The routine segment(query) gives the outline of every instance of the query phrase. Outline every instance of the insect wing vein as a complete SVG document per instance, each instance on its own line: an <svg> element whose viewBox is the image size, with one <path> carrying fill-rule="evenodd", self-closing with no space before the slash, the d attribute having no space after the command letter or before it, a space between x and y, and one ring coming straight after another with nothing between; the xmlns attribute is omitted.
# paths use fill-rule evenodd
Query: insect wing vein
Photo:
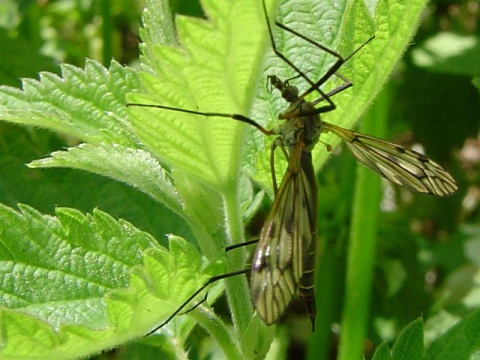
<svg viewBox="0 0 480 360"><path fill-rule="evenodd" d="M372 170L396 184L403 186L413 191L440 196L447 196L456 192L458 188L457 184L450 174L439 165L417 152L405 149L397 145L384 140L357 133L338 127L334 125L325 123L326 131L331 131L345 141L350 150L357 160Z"/></svg>
<svg viewBox="0 0 480 360"><path fill-rule="evenodd" d="M286 310L296 292L299 282L304 270L305 258L309 249L315 229L316 219L312 214L316 214L316 201L313 197L314 192L311 188L311 184L300 164L300 157L304 155L299 151L292 157L287 171L283 179L268 218L262 230L261 237L254 256L251 278L251 288L252 300L258 314L266 324L272 324L278 321Z"/></svg>

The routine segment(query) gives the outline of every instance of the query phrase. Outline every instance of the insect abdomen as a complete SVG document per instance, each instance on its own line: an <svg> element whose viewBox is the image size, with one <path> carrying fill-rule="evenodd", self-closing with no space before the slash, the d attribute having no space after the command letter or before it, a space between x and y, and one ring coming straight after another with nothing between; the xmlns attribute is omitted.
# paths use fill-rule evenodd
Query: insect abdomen
<svg viewBox="0 0 480 360"><path fill-rule="evenodd" d="M308 254L306 255L305 260L303 274L300 280L299 285L299 295L303 302L311 320L312 324L312 331L314 331L315 326L316 308L315 295L314 291L315 273L315 259L316 241L315 237L311 242Z"/></svg>

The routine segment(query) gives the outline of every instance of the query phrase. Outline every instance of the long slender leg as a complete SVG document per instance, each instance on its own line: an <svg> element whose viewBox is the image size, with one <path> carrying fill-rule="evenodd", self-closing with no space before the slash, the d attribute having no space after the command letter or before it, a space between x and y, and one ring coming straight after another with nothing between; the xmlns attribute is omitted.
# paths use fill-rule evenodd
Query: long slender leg
<svg viewBox="0 0 480 360"><path fill-rule="evenodd" d="M244 242L237 244L232 245L225 247L225 252L227 252L229 251L237 248L246 246L258 243L259 240L257 239L253 240L252 240Z"/></svg>
<svg viewBox="0 0 480 360"><path fill-rule="evenodd" d="M161 105L153 104L131 103L127 103L126 106L131 106L153 108L165 109L167 110L186 113L208 117L219 117L228 118L252 125L264 134L268 136L273 134L272 130L268 130L255 121L247 117L240 114L233 114L213 112L203 112L192 110L178 108Z"/></svg>
<svg viewBox="0 0 480 360"><path fill-rule="evenodd" d="M244 269L237 271L233 272L216 276L214 276L209 279L198 289L178 308L162 323L150 331L150 332L145 335L148 336L152 334L164 326L168 323L188 305L191 301L207 287L211 284L216 282L220 280L235 276L248 273L251 269ZM199 304L195 305L198 306Z"/></svg>
<svg viewBox="0 0 480 360"><path fill-rule="evenodd" d="M272 144L270 155L270 167L273 186L274 194L276 196L278 189L278 184L276 179L275 164L275 151L277 147L280 147L287 161L289 161L290 157L290 156L285 148L285 146L283 145L281 137L277 137L273 143Z"/></svg>
<svg viewBox="0 0 480 360"><path fill-rule="evenodd" d="M326 99L329 104L321 107L316 110L316 114L332 111L336 108L330 97L352 86L352 83L337 72L342 65L356 54L360 50L374 38L373 36L355 50L348 56L344 58L340 54L294 30L285 25L275 21L275 25L288 32L306 41L328 53L338 59L327 71L321 78L314 83L309 77L294 64L282 53L277 48L273 36L272 29L268 17L264 1L262 2L269 33L269 35L273 50L275 54L290 66L303 78L310 84L310 88L305 91L300 97L304 98L313 91L317 91L321 96L312 103L315 105ZM323 92L320 88L326 81L330 79L334 75L340 77L344 82L344 83L328 93Z"/></svg>
<svg viewBox="0 0 480 360"><path fill-rule="evenodd" d="M332 101L319 87L322 84L316 84L301 70L289 59L282 53L278 50L274 40L273 35L272 28L270 24L270 20L268 19L267 8L265 5L265 1L262 1L263 11L268 28L268 33L272 47L274 53L294 70L309 83L313 90L317 90L320 94L329 104L324 106L322 106L323 110L322 112L326 112L335 109L335 105ZM289 28L276 22L275 24L285 30L291 32L295 35L300 35ZM325 81L334 74L336 70L335 70L323 81ZM343 58L340 58L337 62L341 61L343 64ZM341 65L340 63L336 69L338 69ZM304 36L300 36L300 38L305 38ZM325 76L321 77L325 79ZM329 73L330 71L326 72Z"/></svg>
<svg viewBox="0 0 480 360"><path fill-rule="evenodd" d="M335 74L337 76L341 78L347 85L340 86L341 90L337 90L333 95L353 85L350 81L337 72L341 66L355 55L359 51L371 41L374 39L374 35L370 38L364 43L354 50L351 54L344 58L340 54L294 30L285 25L275 21L275 25L310 43L337 58L337 60L323 76L313 84L308 78L307 80L312 86L308 90L303 93L301 97L304 97L313 91L316 90L322 85L331 77ZM327 94L327 98L332 95Z"/></svg>
<svg viewBox="0 0 480 360"><path fill-rule="evenodd" d="M336 72L341 66L355 55L359 51L371 41L374 39L374 35L365 42L357 48L349 55L347 57L343 58L341 63L337 68L336 65L338 62L334 64L330 70L316 82L314 87L311 87L304 92L301 96L302 98L306 96L315 90L331 77L333 74L328 74L334 67L335 69L334 74L343 80L345 82L328 94L327 92L327 97L334 95L352 86L351 81L347 79L340 74ZM335 56L341 56L334 52L330 49L327 49L323 46L310 39L306 38L302 36L306 40ZM319 101L314 101L314 104L317 104L321 101L326 99L321 97Z"/></svg>
<svg viewBox="0 0 480 360"><path fill-rule="evenodd" d="M308 42L337 58L336 62L332 65L322 77L314 83L309 79L307 79L311 86L302 96L303 97L311 92L315 90L319 90L318 88L325 83L328 79L334 75L339 68L343 65L346 60L338 53L331 49L313 40L281 23L275 21L275 25L292 34Z"/></svg>

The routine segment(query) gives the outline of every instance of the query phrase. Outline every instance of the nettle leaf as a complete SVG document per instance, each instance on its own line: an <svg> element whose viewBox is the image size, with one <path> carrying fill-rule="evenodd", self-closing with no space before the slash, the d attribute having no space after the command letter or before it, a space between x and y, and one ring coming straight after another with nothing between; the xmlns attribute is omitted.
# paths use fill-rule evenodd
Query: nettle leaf
<svg viewBox="0 0 480 360"><path fill-rule="evenodd" d="M480 310L476 309L465 316L455 325L450 328L447 332L434 341L426 352L425 359L473 359L478 358L480 351Z"/></svg>
<svg viewBox="0 0 480 360"><path fill-rule="evenodd" d="M423 340L423 319L417 319L405 327L400 334L392 350L393 359L406 359L419 359L423 358L424 349Z"/></svg>
<svg viewBox="0 0 480 360"><path fill-rule="evenodd" d="M272 23L274 19L314 41L346 57L363 44L376 33L373 16L366 10L362 1L321 2L291 0L282 2L277 14L271 13ZM373 65L375 49L378 45L375 40L365 47L344 65L340 72L354 83L354 87L332 98L337 107L335 111L322 115L322 119L344 127L351 128L369 104L385 79L381 77L376 78L376 92L372 90L372 84L365 88L363 83L378 70ZM276 91L271 91L265 84L266 76L274 74L283 79L292 79L291 84L298 86L301 93L311 87L304 79L298 78L298 74L292 68L273 53L270 44L267 40L266 47L267 54L263 65L264 75L251 113L252 117L265 124L268 129L278 124L277 116L287 108L287 104ZM337 60L334 56L306 41L278 27L273 27L276 48L289 59L314 82L321 78ZM265 146L265 140L254 130L248 143L244 164L250 173L262 184L270 186L271 182L269 171L270 167L269 152L271 140ZM318 170L330 155L323 144L319 144L314 150L314 165ZM334 76L321 88L326 91L332 90L342 83ZM277 156L277 178L283 175L286 164L282 156ZM321 139L334 146L339 143L339 139L327 133ZM320 96L315 91L308 99L315 99ZM259 154L258 148L264 148L268 150Z"/></svg>
<svg viewBox="0 0 480 360"><path fill-rule="evenodd" d="M270 186L268 150L272 140L266 140L254 129L250 129L248 139L244 142L246 126L227 118L208 119L177 112L156 109L132 108L134 135L124 100L126 92L139 87L136 73L113 62L108 70L93 61L87 61L85 70L62 64L62 77L42 72L40 81L24 80L23 90L6 87L0 87L0 117L7 121L44 127L74 136L94 145L102 143L138 147L137 134L155 157L171 166L183 169L217 188L232 187L238 178L240 151L244 150L243 163L248 172L266 186ZM268 127L276 122L275 118L287 105L278 92L271 93L265 84L266 74L274 74L284 79L297 75L290 67L272 53L260 1L252 0L232 3L210 0L203 3L208 20L177 17L178 46L174 46L172 26L162 27L162 36L155 36L153 25L169 19L164 13L147 9L145 17L144 72L142 76L142 93L131 97L131 102L145 102L193 110L238 113L249 116ZM345 64L341 72L353 81L355 87L336 96L337 110L324 116L327 120L350 128L378 92L409 40L418 21L417 17L404 15L412 12L425 0L398 1L391 6L385 1L369 3L368 9L363 1L323 2L304 0L289 0L284 2L276 14L278 1L268 2L269 15L318 42L346 56L372 36L377 37ZM334 57L303 39L274 27L276 47L312 79L318 79L335 61ZM318 168L329 155L323 146L317 146L314 162ZM151 0L150 9L161 9L164 3ZM294 83L303 91L308 87L303 78ZM340 82L334 78L324 89L332 89ZM325 141L334 145L339 141L326 135ZM285 167L277 166L279 177ZM171 46L159 46L158 41Z"/></svg>
<svg viewBox="0 0 480 360"><path fill-rule="evenodd" d="M426 351L424 350L423 323L422 319L418 319L412 322L403 329L396 341L391 352L385 342L377 348L373 357L374 360L431 359L472 359L477 357L480 352L480 310L477 309L466 315L455 325L450 328L447 332L436 339Z"/></svg>
<svg viewBox="0 0 480 360"><path fill-rule="evenodd" d="M136 337L144 336L151 328L156 326L177 308L179 300L186 298L211 275L213 267L203 271L198 251L179 238L171 237L170 242L170 252L163 248L149 235L136 229L126 221L118 221L97 210L91 215L84 215L74 209L56 208L56 217L43 215L26 206L20 206L20 213L0 205L0 235L1 307L0 314L2 343L0 354L1 359L72 359L89 355Z"/></svg>
<svg viewBox="0 0 480 360"><path fill-rule="evenodd" d="M142 92L128 98L131 103L157 104L181 109L206 112L235 113L248 116L268 128L275 127L277 115L288 107L279 93L266 86L266 75L274 74L285 80L298 75L290 66L273 54L260 1L255 0L228 3L211 0L203 3L209 21L177 17L178 46L166 47L147 42L144 46L144 63L148 64L142 76ZM395 13L391 15L391 9L385 1L370 3L368 9L362 1L323 2L303 0L284 0L276 13L278 1L268 1L269 16L346 57L374 35L374 39L343 66L340 72L354 83L354 87L335 96L336 110L323 116L326 120L350 129L373 100L410 40L418 21L418 16L405 16L426 1L406 2L395 2ZM269 152L273 139L266 139L258 131L229 118L207 117L160 109L132 107L135 127L139 136L151 151L167 164L192 172L208 184L225 187L237 177L239 151L243 150L241 161L244 169L258 181L267 187L271 187ZM315 82L335 63L335 57L301 38L274 26L274 36L277 48ZM321 166L329 155L324 146L318 145L314 153L314 161L317 168ZM323 87L326 92L333 89L342 82L335 76ZM278 158L277 176L281 177L285 168L285 162L281 154ZM310 87L303 78L291 80L302 91ZM340 141L328 133L323 140L334 146Z"/></svg>
<svg viewBox="0 0 480 360"><path fill-rule="evenodd" d="M136 149L115 144L106 144L102 143L97 146L85 144L70 148L66 151L59 151L52 153L50 158L33 161L27 166L34 168L46 167L68 167L87 171L109 177L135 187L160 202L167 206L178 214L183 215L182 206L174 186L170 178L163 168L156 159L152 157L150 153L140 149Z"/></svg>
<svg viewBox="0 0 480 360"><path fill-rule="evenodd" d="M67 64L61 65L61 77L53 74L44 72L40 74L40 80L26 79L22 80L22 90L5 86L0 86L0 119L14 123L40 127L63 133L93 144L102 142L111 144L116 143L129 146L135 145L138 141L131 131L128 115L125 108L125 95L130 89L138 87L138 80L134 71L113 62L108 70L95 61L87 60L84 70Z"/></svg>
<svg viewBox="0 0 480 360"><path fill-rule="evenodd" d="M374 355L372 358L372 360L393 360L393 358L390 352L388 345L384 342L383 343L379 345L375 351Z"/></svg>
<svg viewBox="0 0 480 360"><path fill-rule="evenodd" d="M383 343L377 348L373 357L374 360L392 360L423 359L424 354L423 339L423 323L422 319L417 319L405 327L400 334L393 347L391 352L387 344Z"/></svg>
<svg viewBox="0 0 480 360"><path fill-rule="evenodd" d="M181 47L162 47L152 43L144 43L144 62L149 64L148 72L144 73L142 77L145 94L132 96L128 100L133 103L160 104L185 109L231 113L248 113L252 100L257 77L264 50L264 43L261 3L253 0L237 2L230 2L210 0L203 3L208 20L177 17L178 40ZM194 174L208 184L223 187L230 185L238 176L238 161L244 125L226 118L207 119L178 112L132 107L131 112L134 118L134 127L141 140L157 157L172 167L182 169Z"/></svg>
<svg viewBox="0 0 480 360"><path fill-rule="evenodd" d="M88 144L53 154L52 158L33 162L31 166L66 166L96 172L135 186L178 212L184 211L202 249L211 260L223 249L218 243L202 245L201 239L211 237L241 240L243 234L238 202L237 189L241 165L266 187L270 187L269 150L273 139L266 139L254 129L228 118L207 118L174 111L125 106L126 92L137 91L128 98L128 102L157 104L189 110L243 114L270 128L276 123L276 116L288 106L280 95L265 86L266 75L271 74L287 79L298 75L272 53L260 0L204 0L203 5L207 19L176 17L177 42L169 26L162 28L164 35L154 37L155 23L169 18L147 8L144 20L143 70L140 83L137 72L114 63L108 69L88 60L84 71L68 65L62 65L62 77L43 72L39 81L25 80L21 90L0 86L0 118L15 123L43 127L79 138ZM20 213L2 207L0 261L5 277L5 303L1 311L3 349L2 358L70 358L84 356L144 335L169 315L212 273L222 273L209 268L203 271L198 253L178 238L170 237L171 253L159 247L153 238L122 221L117 221L98 211L88 217L74 210L57 209L57 217L45 216L22 206ZM338 110L325 115L325 120L350 128L374 98L409 41L418 22L418 16L406 16L423 5L426 0L369 2L368 9L361 0L330 2L303 0L273 1L267 1L269 16L345 56L375 35L375 39L345 64L340 73L354 81L353 88L334 97ZM260 356L267 350L274 331L254 322L245 280L241 286L231 286L227 285L236 338L228 344L242 344L244 358ZM335 58L295 35L274 27L277 48L315 81L333 64ZM329 155L320 144L315 151L315 164L318 168ZM329 92L342 82L335 77L323 89ZM235 262L229 263L230 270L239 270L243 263L238 254ZM304 91L308 86L303 79L295 78L290 81ZM260 351L243 340L260 337ZM157 162L166 163L172 171L166 176ZM165 2L150 0L147 5L152 9ZM205 327L219 318L204 316ZM334 145L339 141L327 136L324 140ZM223 349L228 357L236 351ZM283 169L280 163L277 169L279 177ZM228 332L215 335L220 340Z"/></svg>

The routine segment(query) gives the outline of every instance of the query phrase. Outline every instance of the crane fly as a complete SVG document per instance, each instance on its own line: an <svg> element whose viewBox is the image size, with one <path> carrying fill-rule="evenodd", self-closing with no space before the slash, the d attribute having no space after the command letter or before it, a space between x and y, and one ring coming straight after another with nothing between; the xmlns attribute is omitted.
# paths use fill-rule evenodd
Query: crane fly
<svg viewBox="0 0 480 360"><path fill-rule="evenodd" d="M269 130L245 115L213 112L203 112L153 104L130 103L126 106L149 107L209 117L224 117L252 125L267 136L276 135L271 150L270 161L274 193L272 208L261 231L250 271L250 289L252 301L258 316L268 325L279 322L298 290L299 294L305 305L314 329L316 311L314 289L315 250L317 227L317 185L312 159L312 151L323 133L333 133L343 140L355 158L361 163L385 178L412 191L443 197L455 193L458 187L451 175L439 165L418 152L406 149L390 142L355 132L321 120L320 114L333 111L336 107L332 100L332 96L352 86L351 82L338 73L341 66L369 42L371 38L345 58L336 52L312 40L281 23L275 22L276 26L310 43L334 57L336 61L318 81L314 82L282 53L277 50L264 1L261 1L273 51L281 59L309 84L309 88L300 95L298 88L290 84L291 80L283 81L275 75L267 76L269 86L276 89L290 106L277 117L283 124ZM167 323L212 282L232 276L245 273L249 270L242 270L213 277L184 302L167 320L151 332L155 331ZM279 187L275 178L274 158L277 147L281 149L288 162L287 168ZM332 91L326 93L320 88L334 75L344 82ZM307 101L306 96L315 91L320 95L316 100ZM316 107L323 100L325 105Z"/></svg>

